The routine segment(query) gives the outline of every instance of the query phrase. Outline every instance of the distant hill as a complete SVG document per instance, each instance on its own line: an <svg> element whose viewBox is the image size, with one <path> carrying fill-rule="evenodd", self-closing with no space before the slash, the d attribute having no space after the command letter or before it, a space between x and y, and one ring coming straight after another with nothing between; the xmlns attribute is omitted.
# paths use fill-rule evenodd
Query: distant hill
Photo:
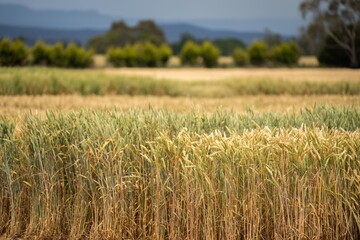
<svg viewBox="0 0 360 240"><path fill-rule="evenodd" d="M88 40L94 36L102 34L106 31L104 30L89 30L79 29L75 30L71 29L51 29L35 27L26 27L10 26L0 25L0 38L6 37L13 38L22 38L27 43L31 45L38 40L43 40L49 43L54 43L60 41L70 42L71 41L79 43L83 45L87 43Z"/></svg>
<svg viewBox="0 0 360 240"><path fill-rule="evenodd" d="M0 37L8 36L9 37L22 37L30 43L38 39L42 39L51 42L60 40L71 41L75 41L84 44L92 37L96 35L101 34L110 28L112 22L120 19L93 11L74 11L52 10L37 10L19 5L11 4L0 4ZM198 38L202 39L235 38L247 43L262 37L263 33L254 31L244 32L225 30L216 30L205 27L201 27L187 23L172 23L160 21L160 26L163 30L166 37L169 42L177 41L183 33L189 33ZM124 18L127 23L133 24L138 21L135 19ZM215 23L209 25L214 25Z"/></svg>
<svg viewBox="0 0 360 240"><path fill-rule="evenodd" d="M263 38L264 33L254 32L241 32L225 30L212 30L202 27L200 27L185 23L174 23L172 24L160 24L160 26L163 30L168 41L173 42L179 40L183 33L188 33L199 39L210 39L210 40L222 38L233 38L241 40L246 43L248 43L255 39Z"/></svg>
<svg viewBox="0 0 360 240"><path fill-rule="evenodd" d="M105 29L109 27L111 22L115 20L115 18L107 15L100 14L94 11L74 11L52 10L37 10L29 8L24 6L13 4L0 4L0 24L5 25L9 25L29 27L54 28L55 29Z"/></svg>

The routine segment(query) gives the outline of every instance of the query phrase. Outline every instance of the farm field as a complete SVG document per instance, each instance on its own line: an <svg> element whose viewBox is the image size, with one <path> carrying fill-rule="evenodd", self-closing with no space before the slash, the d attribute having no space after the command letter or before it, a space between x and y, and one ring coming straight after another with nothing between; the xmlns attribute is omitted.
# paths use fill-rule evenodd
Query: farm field
<svg viewBox="0 0 360 240"><path fill-rule="evenodd" d="M108 69L70 70L34 67L36 68L0 68L0 239L247 239L360 239L360 75L358 70L285 68L265 69Z"/></svg>
<svg viewBox="0 0 360 240"><path fill-rule="evenodd" d="M210 115L198 113L177 113L166 111L79 111L67 113L48 113L45 118L29 115L21 121L4 119L1 124L2 132L0 140L0 181L4 184L0 191L0 232L11 238L16 236L35 237L42 239L64 238L117 239L145 239L149 238L166 239L245 239L282 238L355 239L359 238L360 144L360 111L355 108L343 108L319 107L314 109L288 114L260 113L232 114L224 112L216 112Z"/></svg>
<svg viewBox="0 0 360 240"><path fill-rule="evenodd" d="M299 60L299 66L306 67L318 67L319 63L315 56L301 56ZM93 64L95 68L104 68L109 67L109 64L107 63L106 56L104 55L98 54L94 56L94 64ZM224 67L233 67L233 61L232 57L228 56L223 56L219 57L219 66ZM178 56L173 56L169 59L168 66L168 67L172 68L181 67L181 62Z"/></svg>
<svg viewBox="0 0 360 240"><path fill-rule="evenodd" d="M43 95L41 96L0 96L0 113L7 116L16 117L23 116L30 113L38 113L44 116L47 111L57 111L66 112L84 109L101 110L125 110L138 109L147 110L151 109L156 110L165 110L179 112L186 112L190 111L211 113L220 110L224 110L236 113L243 113L250 110L256 112L298 112L302 109L325 105L343 107L349 106L360 108L360 96L329 95L299 96L284 95L274 96L269 95L247 96L243 96L227 98L200 98L180 97L156 96L119 96L115 95L97 96L93 95L89 96L73 95Z"/></svg>

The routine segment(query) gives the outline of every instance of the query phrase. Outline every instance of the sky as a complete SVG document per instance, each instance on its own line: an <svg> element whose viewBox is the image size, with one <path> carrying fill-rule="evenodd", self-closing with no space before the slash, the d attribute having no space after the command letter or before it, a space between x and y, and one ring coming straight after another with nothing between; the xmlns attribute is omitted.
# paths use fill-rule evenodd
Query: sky
<svg viewBox="0 0 360 240"><path fill-rule="evenodd" d="M94 10L109 15L133 18L148 18L168 20L205 19L227 19L231 20L252 19L302 19L297 6L302 0L209 0L0 0L0 3L6 3L19 4L38 9L86 10Z"/></svg>

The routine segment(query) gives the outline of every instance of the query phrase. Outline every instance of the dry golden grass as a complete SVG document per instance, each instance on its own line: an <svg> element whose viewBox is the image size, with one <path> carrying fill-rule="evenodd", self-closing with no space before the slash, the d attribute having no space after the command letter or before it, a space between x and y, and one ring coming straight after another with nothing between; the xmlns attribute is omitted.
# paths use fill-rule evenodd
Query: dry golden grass
<svg viewBox="0 0 360 240"><path fill-rule="evenodd" d="M304 66L314 67L319 66L319 62L315 56L304 56L299 59L299 65Z"/></svg>
<svg viewBox="0 0 360 240"><path fill-rule="evenodd" d="M103 70L106 74L115 75L148 77L160 79L168 79L188 81L199 80L213 80L236 79L257 79L261 78L268 79L281 79L289 81L350 81L348 80L360 81L360 70L346 69L342 69L316 68L312 69L300 68L234 68L224 69L186 68L170 68L166 69L156 68L152 69L138 68L120 68L116 69L110 68Z"/></svg>
<svg viewBox="0 0 360 240"><path fill-rule="evenodd" d="M315 67L319 65L319 63L316 57L314 56L304 56L299 59L299 65L302 66L311 67ZM104 68L108 66L105 55L98 54L94 56L94 66L97 68ZM219 58L219 62L218 62L220 66L232 66L233 62L232 57L228 56L223 56ZM171 57L168 63L169 68L170 67L177 67L181 66L180 58L176 56L172 56L174 57Z"/></svg>
<svg viewBox="0 0 360 240"><path fill-rule="evenodd" d="M244 112L249 109L258 112L264 111L279 112L293 112L305 107L312 107L318 105L349 106L360 107L360 96L341 96L337 95L311 96L291 96L287 95L273 96L262 95L258 96L244 96L232 98L193 98L179 97L175 98L169 97L143 96L91 96L69 95L51 96L45 95L43 96L0 96L0 113L9 116L19 116L30 111L35 112L44 113L48 110L58 110L63 111L78 110L83 108L94 109L112 109L114 108L122 110L135 109L147 109L151 108L178 111L189 111L194 110L199 111L212 112L220 108L226 110L231 110L235 112Z"/></svg>

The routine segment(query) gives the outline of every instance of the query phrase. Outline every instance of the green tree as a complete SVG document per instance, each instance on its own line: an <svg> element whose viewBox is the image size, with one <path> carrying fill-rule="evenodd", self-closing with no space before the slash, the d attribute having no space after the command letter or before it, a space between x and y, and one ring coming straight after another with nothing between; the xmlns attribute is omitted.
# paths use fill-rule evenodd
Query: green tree
<svg viewBox="0 0 360 240"><path fill-rule="evenodd" d="M21 66L25 64L26 64L28 57L28 52L25 45L22 41L18 40L12 42L10 39L6 38L0 42L0 66Z"/></svg>
<svg viewBox="0 0 360 240"><path fill-rule="evenodd" d="M125 66L125 53L123 49L119 48L109 48L106 55L107 57L107 61L113 65L115 67L121 67Z"/></svg>
<svg viewBox="0 0 360 240"><path fill-rule="evenodd" d="M180 59L183 65L189 65L193 66L197 64L200 58L201 54L201 49L198 45L191 41L188 41L184 46L181 51L180 54Z"/></svg>
<svg viewBox="0 0 360 240"><path fill-rule="evenodd" d="M247 53L244 49L240 48L236 48L233 52L232 54L232 58L236 66L244 66L248 64L249 62L249 58Z"/></svg>
<svg viewBox="0 0 360 240"><path fill-rule="evenodd" d="M51 58L50 64L51 66L60 67L64 67L64 68L68 66L67 58L66 56L64 44L60 42L58 42L52 47L50 55L50 60Z"/></svg>
<svg viewBox="0 0 360 240"><path fill-rule="evenodd" d="M172 52L171 48L166 44L162 44L159 49L158 48L159 54L160 62L162 66L166 66L169 60L173 53Z"/></svg>
<svg viewBox="0 0 360 240"><path fill-rule="evenodd" d="M262 65L266 63L267 57L267 46L265 42L261 41L255 41L249 46L248 51L249 59L252 65Z"/></svg>
<svg viewBox="0 0 360 240"><path fill-rule="evenodd" d="M140 60L139 61L142 66L149 67L156 67L158 64L160 60L160 58L159 51L155 45L150 42L146 42L145 44L141 45L140 44L138 56Z"/></svg>
<svg viewBox="0 0 360 240"><path fill-rule="evenodd" d="M32 64L37 65L49 65L51 62L51 47L47 45L42 41L37 41L31 51L32 59Z"/></svg>
<svg viewBox="0 0 360 240"><path fill-rule="evenodd" d="M331 38L342 48L344 49L349 58L351 67L359 67L359 57L358 50L360 47L357 43L358 33L357 29L360 27L360 0L303 0L300 5L300 9L304 17L311 14L311 23L317 25ZM337 34L337 32L341 32L342 34Z"/></svg>
<svg viewBox="0 0 360 240"><path fill-rule="evenodd" d="M127 26L125 22L121 21L113 23L111 27L107 32L100 36L96 36L89 40L88 45L90 48L95 49L96 52L100 53L104 53L110 48L119 47L123 47L127 45L131 45L137 43L142 43L149 42L157 46L159 46L164 43L166 43L166 40L161 28L156 25L153 21L149 20L141 21L135 26L131 27Z"/></svg>
<svg viewBox="0 0 360 240"><path fill-rule="evenodd" d="M270 59L275 63L284 65L288 65L288 66L297 64L298 60L299 60L300 54L298 47L295 42L282 42L282 43L272 49L270 55Z"/></svg>
<svg viewBox="0 0 360 240"><path fill-rule="evenodd" d="M67 47L64 53L66 60L66 67L73 68L85 68L91 65L92 64L92 60L93 54L92 50L86 50L78 46L74 43L70 43Z"/></svg>
<svg viewBox="0 0 360 240"><path fill-rule="evenodd" d="M201 55L203 62L203 63L207 68L211 68L216 66L218 62L218 59L220 55L220 50L216 47L209 41L204 41L201 47Z"/></svg>

